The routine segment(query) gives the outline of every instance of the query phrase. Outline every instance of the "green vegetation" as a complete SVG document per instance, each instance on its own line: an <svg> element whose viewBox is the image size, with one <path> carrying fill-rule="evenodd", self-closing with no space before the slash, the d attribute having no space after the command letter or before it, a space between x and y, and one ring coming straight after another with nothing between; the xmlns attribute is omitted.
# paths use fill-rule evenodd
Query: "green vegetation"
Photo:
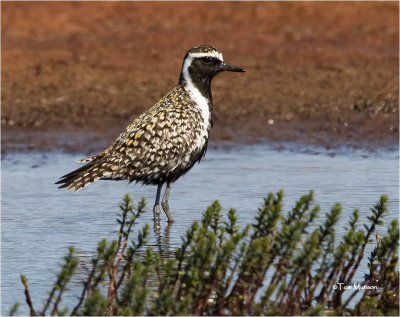
<svg viewBox="0 0 400 317"><path fill-rule="evenodd" d="M85 315L327 315L399 315L398 297L399 293L398 253L399 233L397 220L392 221L383 237L376 233L376 227L382 225L382 219L387 210L387 196L382 196L379 202L373 207L366 223L359 227L359 210L354 211L343 236L337 240L335 233L335 227L341 215L341 206L337 203L325 216L320 225L315 224L320 207L313 205L313 191L302 197L290 212L284 214L282 202L283 193L269 194L259 210L254 224L240 229L235 210L230 209L226 217L222 217L221 208L217 200L207 209L200 222L194 222L182 239L182 244L171 258L163 259L160 254L148 248L139 257L138 252L143 246L149 233L148 226L137 232L134 240L130 242L135 222L145 210L144 199L135 207L127 194L120 206L121 214L118 220L119 228L118 239L110 243L103 239L99 244L97 252L77 303L71 310L59 308L62 297L77 266L77 259L71 246L47 300L40 311L32 302L26 277L21 276L25 289L26 300L32 315L58 314ZM354 283L353 279L363 260L368 262L368 271L361 284ZM19 306L15 305L10 312L14 314ZM370 251L366 259L366 246Z"/></svg>

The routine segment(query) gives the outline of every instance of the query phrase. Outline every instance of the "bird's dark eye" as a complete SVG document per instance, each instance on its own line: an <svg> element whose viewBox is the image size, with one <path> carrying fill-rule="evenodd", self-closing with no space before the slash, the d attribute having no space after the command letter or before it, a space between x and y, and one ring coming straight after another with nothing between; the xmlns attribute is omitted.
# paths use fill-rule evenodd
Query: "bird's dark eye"
<svg viewBox="0 0 400 317"><path fill-rule="evenodd" d="M210 57L202 57L201 59L203 62L209 64L207 63L212 63L214 59Z"/></svg>

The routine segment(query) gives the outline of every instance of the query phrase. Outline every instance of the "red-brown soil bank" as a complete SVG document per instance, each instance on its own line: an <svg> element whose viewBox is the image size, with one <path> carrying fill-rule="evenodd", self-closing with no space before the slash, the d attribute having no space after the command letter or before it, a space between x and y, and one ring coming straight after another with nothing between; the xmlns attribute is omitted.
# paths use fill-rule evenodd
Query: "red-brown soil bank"
<svg viewBox="0 0 400 317"><path fill-rule="evenodd" d="M333 147L344 145L367 148L396 148L398 144L398 40L399 36L398 21L399 6L396 2L377 3L251 2L188 2L184 3L140 2L2 2L2 151L33 149L55 149L93 151L100 150L115 138L133 118L152 105L176 84L184 53L190 47L204 43L212 44L222 51L227 61L247 69L246 74L223 74L214 79L214 127L211 139L244 143L264 141L288 141Z"/></svg>

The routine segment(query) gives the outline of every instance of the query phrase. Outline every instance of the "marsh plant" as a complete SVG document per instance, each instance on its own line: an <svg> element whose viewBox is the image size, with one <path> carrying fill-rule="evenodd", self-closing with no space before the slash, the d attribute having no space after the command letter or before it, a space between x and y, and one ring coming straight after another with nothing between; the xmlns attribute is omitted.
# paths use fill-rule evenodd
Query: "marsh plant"
<svg viewBox="0 0 400 317"><path fill-rule="evenodd" d="M43 307L39 309L31 300L28 282L25 276L21 276L25 289L26 301L32 315L277 315L399 315L398 297L399 293L398 253L399 233L397 220L391 221L383 237L376 233L377 226L383 225L383 217L387 210L387 197L383 196L371 210L367 223L360 224L359 211L354 209L343 235L338 239L335 234L335 228L341 215L341 206L337 204L315 223L321 208L313 204L313 191L302 197L288 213L283 212L283 194L281 190L275 195L269 194L258 211L254 224L239 228L236 211L231 208L223 218L220 204L216 201L206 210L200 222L194 222L182 238L181 246L167 259L151 248L143 249L150 231L147 225L134 234L135 222L143 214L145 207L144 199L135 206L127 194L120 206L121 213L118 219L119 230L117 240L110 242L103 240L99 242L96 255L93 259L79 298L74 307L61 309L61 300L73 275L76 271L78 260L71 246L62 267ZM362 284L353 282L362 261L368 261L368 273L364 274ZM9 313L14 314L19 306L15 305Z"/></svg>

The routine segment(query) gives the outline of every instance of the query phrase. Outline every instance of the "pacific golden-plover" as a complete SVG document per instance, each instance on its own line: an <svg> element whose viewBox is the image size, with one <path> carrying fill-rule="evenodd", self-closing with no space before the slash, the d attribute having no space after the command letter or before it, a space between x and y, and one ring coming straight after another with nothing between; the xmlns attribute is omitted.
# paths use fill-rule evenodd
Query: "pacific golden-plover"
<svg viewBox="0 0 400 317"><path fill-rule="evenodd" d="M76 170L63 176L56 184L63 184L58 188L65 188L77 191L87 185L99 179L114 180L125 180L157 185L157 193L153 211L155 222L160 216L160 197L162 186L166 183L166 188L161 204L169 222L174 221L169 210L168 200L172 183L191 169L195 163L200 161L206 153L210 129L212 125L212 103L211 82L214 76L223 71L244 72L245 70L239 67L232 66L224 62L221 52L212 46L202 45L189 49L184 58L178 85L162 98L151 108L135 119L117 139L114 144L103 152L78 162L90 162Z"/></svg>

